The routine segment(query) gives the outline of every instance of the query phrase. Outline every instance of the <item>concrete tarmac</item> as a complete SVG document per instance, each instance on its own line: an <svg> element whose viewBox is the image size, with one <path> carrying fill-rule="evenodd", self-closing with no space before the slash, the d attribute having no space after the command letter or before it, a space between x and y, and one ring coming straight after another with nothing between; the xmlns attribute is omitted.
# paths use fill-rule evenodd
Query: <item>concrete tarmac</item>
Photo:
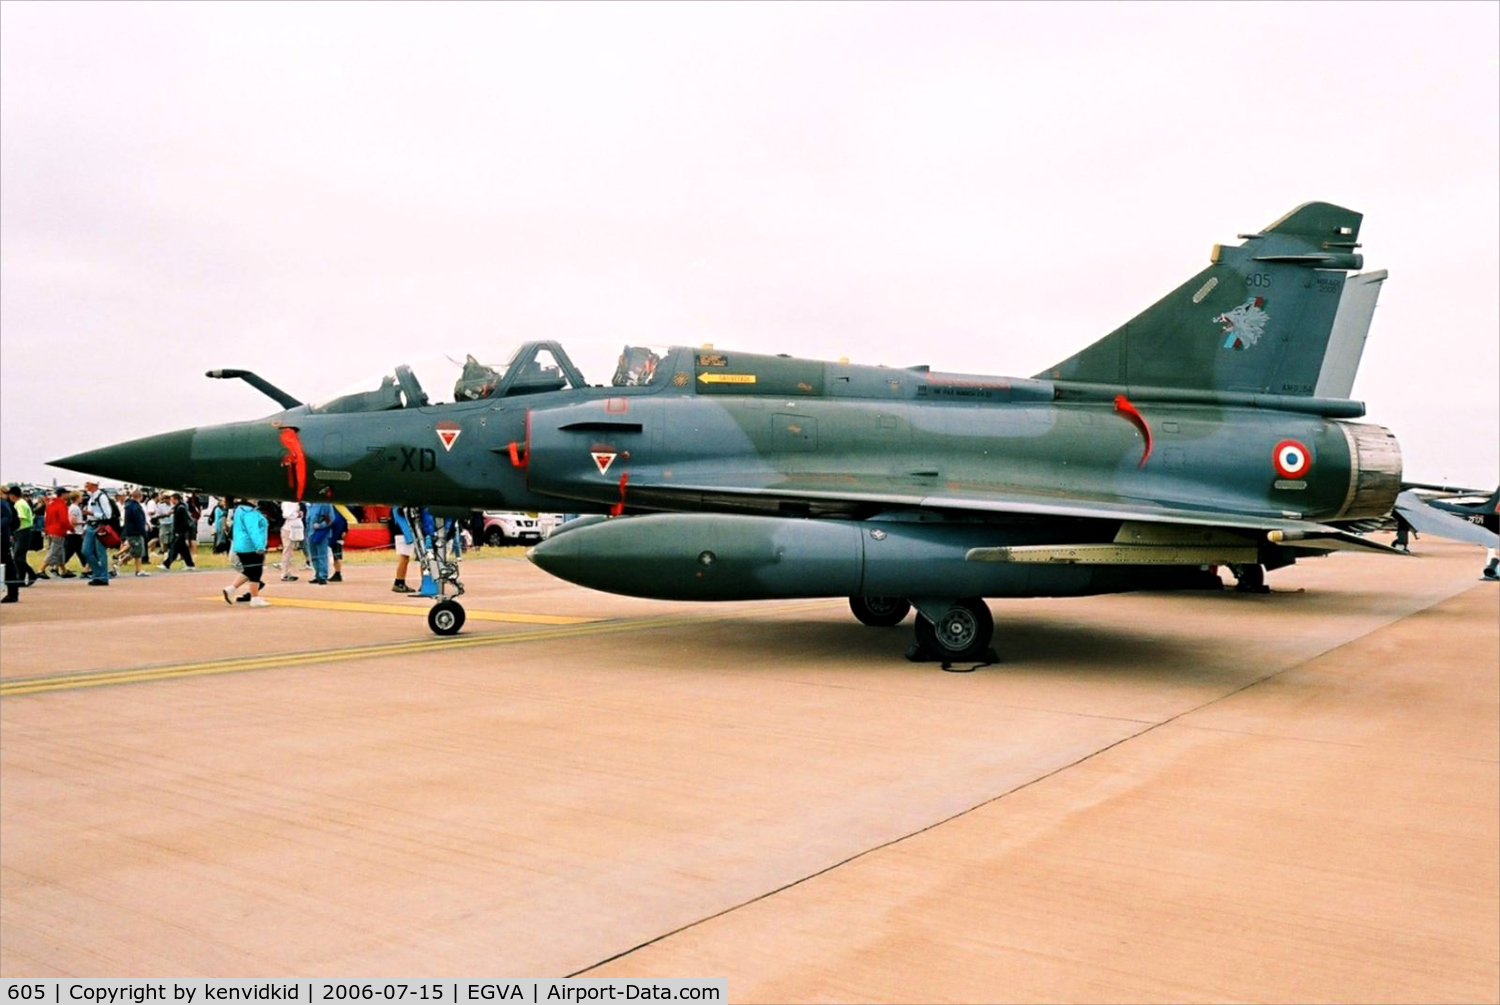
<svg viewBox="0 0 1500 1005"><path fill-rule="evenodd" d="M961 674L903 660L911 629L864 629L839 600L693 606L607 597L555 581L515 558L468 562L465 633L448 640L427 633L423 602L393 596L385 566L347 566L344 585L273 584L268 610L223 604L224 571L116 580L109 589L41 582L0 613L0 976L727 977L733 1001L1496 1001L1500 989L1500 586L1477 582L1482 551L1424 539L1417 558L1332 556L1271 575L1271 595L1184 594L993 602L1001 664Z"/></svg>

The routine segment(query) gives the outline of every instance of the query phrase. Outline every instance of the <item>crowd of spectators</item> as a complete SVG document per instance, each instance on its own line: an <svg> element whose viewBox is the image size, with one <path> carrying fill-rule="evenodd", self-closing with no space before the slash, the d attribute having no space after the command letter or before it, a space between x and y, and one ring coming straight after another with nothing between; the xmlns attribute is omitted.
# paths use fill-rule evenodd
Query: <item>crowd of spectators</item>
<svg viewBox="0 0 1500 1005"><path fill-rule="evenodd" d="M257 512L267 526L280 526L283 538L280 567L283 581L297 581L294 564L299 558L315 586L342 581L342 538L349 524L329 503L262 503L199 496L193 493L123 488L109 493L91 479L81 488L28 489L18 484L7 487L0 502L5 594L0 603L17 603L21 590L43 580L85 579L90 586L106 586L123 574L137 579L151 576L152 570L171 571L180 564L183 571L195 571L201 524L216 553L232 553L231 563L243 571L240 545L258 544L263 554L266 541L237 536L236 518L249 528Z"/></svg>
<svg viewBox="0 0 1500 1005"><path fill-rule="evenodd" d="M279 570L281 582L297 581L305 575L312 586L343 582L343 541L349 525L339 508L325 502L310 503L220 499L187 492L155 491L140 488L106 491L91 479L81 488L27 489L19 485L9 486L0 502L3 527L4 603L16 603L22 590L41 580L85 579L90 586L106 587L119 577L144 578L155 572L196 571L200 539L217 554L226 554L239 575L223 592L228 602L267 607L261 596L267 567ZM483 540L483 514L475 514L474 532L461 521L435 520L424 510L411 522L397 510L391 515L390 532L398 557L393 592L417 594L406 582L407 567L421 536L442 535L455 556ZM270 531L280 532L280 561L266 563Z"/></svg>

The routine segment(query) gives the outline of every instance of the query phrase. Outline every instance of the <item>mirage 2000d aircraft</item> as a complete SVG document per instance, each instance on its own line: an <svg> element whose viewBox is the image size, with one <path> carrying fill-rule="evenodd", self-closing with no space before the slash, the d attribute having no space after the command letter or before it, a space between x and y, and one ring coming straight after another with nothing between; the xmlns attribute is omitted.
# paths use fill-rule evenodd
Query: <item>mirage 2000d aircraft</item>
<svg viewBox="0 0 1500 1005"><path fill-rule="evenodd" d="M284 409L258 420L180 430L65 457L53 464L119 480L259 498L588 513L531 550L531 561L556 576L596 589L657 599L710 600L846 596L856 617L868 625L895 625L915 606L917 654L945 662L984 659L994 632L985 597L1078 596L1122 591L1219 588L1216 566L1229 566L1243 588L1261 588L1265 572L1336 550L1390 552L1360 535L1390 514L1401 484L1401 454L1388 429L1355 422L1365 406L1348 398L1385 271L1358 274L1360 213L1309 202L1234 246L1215 246L1207 267L1111 334L1030 379L817 361L714 349L626 347L609 385L590 385L556 342L527 342L500 366L470 357L445 404L406 365L362 391L310 406L243 370L209 374L245 377ZM428 622L441 635L462 627L461 584L439 541L423 555L443 587Z"/></svg>

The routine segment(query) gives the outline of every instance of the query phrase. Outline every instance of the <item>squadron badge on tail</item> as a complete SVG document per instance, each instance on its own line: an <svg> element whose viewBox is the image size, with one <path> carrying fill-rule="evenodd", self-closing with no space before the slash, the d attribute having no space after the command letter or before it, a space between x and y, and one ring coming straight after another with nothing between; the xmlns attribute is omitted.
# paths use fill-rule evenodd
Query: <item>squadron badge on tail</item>
<svg viewBox="0 0 1500 1005"><path fill-rule="evenodd" d="M1258 343L1270 316L1263 308L1265 298L1257 296L1228 312L1216 316L1212 320L1223 325L1222 331L1226 336L1223 345L1224 349L1243 350Z"/></svg>

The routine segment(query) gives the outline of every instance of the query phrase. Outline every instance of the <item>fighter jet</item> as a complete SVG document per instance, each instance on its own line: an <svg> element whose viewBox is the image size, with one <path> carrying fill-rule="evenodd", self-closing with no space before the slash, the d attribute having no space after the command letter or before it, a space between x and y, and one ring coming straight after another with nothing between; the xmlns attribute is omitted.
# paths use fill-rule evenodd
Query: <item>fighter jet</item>
<svg viewBox="0 0 1500 1005"><path fill-rule="evenodd" d="M1500 533L1500 487L1487 495L1482 489L1464 488L1418 483L1403 483L1403 490L1397 499L1395 510L1421 531L1429 529L1420 525L1419 521L1431 520L1432 511L1439 512L1441 522L1430 525L1430 532L1453 539L1466 540L1492 547L1496 546L1496 535ZM1467 532L1460 525L1468 525Z"/></svg>
<svg viewBox="0 0 1500 1005"><path fill-rule="evenodd" d="M1488 550L1482 578L1493 581L1500 578L1500 487L1486 497L1483 490L1417 483L1404 483L1394 505L1393 520L1398 531L1393 547L1407 551L1409 533L1427 534L1481 545Z"/></svg>
<svg viewBox="0 0 1500 1005"><path fill-rule="evenodd" d="M1391 552L1362 534L1390 514L1401 485L1401 452L1390 430L1356 421L1366 409L1349 396L1385 271L1358 273L1361 214L1326 203L1307 203L1233 246L1214 246L1209 265L1125 325L1029 379L814 360L698 347L626 347L608 384L591 386L558 343L528 342L502 363L467 358L446 403L405 364L368 388L310 405L244 371L215 371L209 376L246 378L282 407L262 419L169 432L59 459L57 466L122 480L262 498L594 514L567 524L529 552L534 564L570 582L617 593L678 601L847 596L854 616L871 626L894 626L916 608L914 657L952 663L990 658L994 619L984 598L1088 595L1123 591L1217 589L1226 565L1244 589L1263 589L1265 573L1331 551ZM464 624L454 564L439 556L433 567L445 586L428 622L444 635Z"/></svg>

